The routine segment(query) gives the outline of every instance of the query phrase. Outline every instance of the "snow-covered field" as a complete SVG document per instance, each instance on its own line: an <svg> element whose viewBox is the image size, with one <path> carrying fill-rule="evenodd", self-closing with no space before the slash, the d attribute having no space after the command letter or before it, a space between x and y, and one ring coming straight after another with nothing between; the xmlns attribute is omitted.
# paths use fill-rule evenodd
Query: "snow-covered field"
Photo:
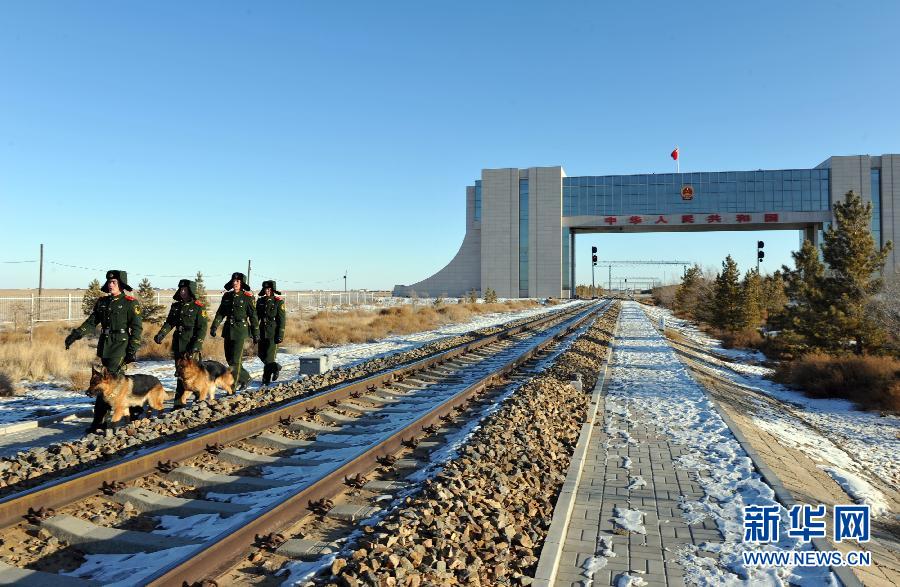
<svg viewBox="0 0 900 587"><path fill-rule="evenodd" d="M406 335L391 336L375 342L342 345L303 352L280 352L277 361L283 365L280 381L288 381L298 377L298 358L323 354L330 354L332 367L347 367L378 357L411 350L442 339L523 318L535 316L584 302L566 302L553 306L539 307L515 312L484 314L465 322L451 324L432 330ZM0 398L0 425L29 420L41 416L57 414L92 408L94 400L83 393L66 390L62 382L47 381L43 382L22 382L19 387L25 391L21 395L11 398ZM141 361L127 369L129 374L143 373L156 376L169 391L174 392L176 384L173 361ZM255 379L249 386L258 388L263 369L263 363L255 357L244 362L245 367Z"/></svg>
<svg viewBox="0 0 900 587"><path fill-rule="evenodd" d="M610 385L606 402L607 408L628 420L637 417L649 422L687 452L675 461L683 468L700 472L699 482L706 495L698 501L683 500L682 508L692 523L705 519L713 520L724 537L722 542L702 544L704 550L718 554L719 561L702 555L697 547L689 545L679 552L688 583L705 585L750 584L786 584L829 585L834 579L825 567L783 567L767 569L744 566L742 551L769 548L780 550L803 550L811 548L786 534L787 511L781 508L784 526L778 543L762 546L743 542L743 508L750 505L767 506L779 505L772 490L755 471L752 461L721 418L701 386L694 381L673 350L656 330L637 303L625 301L620 319L616 346L610 368ZM641 518L630 509L615 513L629 524Z"/></svg>
<svg viewBox="0 0 900 587"><path fill-rule="evenodd" d="M748 389L768 395L782 403L777 410L760 401L753 417L753 423L776 437L782 444L801 451L819 465L857 502L870 504L874 515L886 515L890 511L889 502L876 486L899 487L900 480L900 417L857 410L850 401L811 398L765 378L772 370L759 365L748 365L746 361L760 363L765 357L754 351L722 349L720 342L699 331L692 323L675 318L665 308L645 307L645 311L657 321L663 316L667 327L675 330L712 354L708 359L709 367L725 378ZM725 361L716 355L730 358Z"/></svg>

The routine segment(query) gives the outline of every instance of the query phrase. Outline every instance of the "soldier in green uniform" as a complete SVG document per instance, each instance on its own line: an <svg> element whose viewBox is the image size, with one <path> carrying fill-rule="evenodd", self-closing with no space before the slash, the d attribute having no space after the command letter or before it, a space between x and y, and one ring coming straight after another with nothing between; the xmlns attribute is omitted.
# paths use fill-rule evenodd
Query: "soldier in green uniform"
<svg viewBox="0 0 900 587"><path fill-rule="evenodd" d="M223 296L210 330L210 336L215 337L219 326L224 319L225 323L222 334L224 339L224 349L227 362L232 368L236 389L243 390L250 381L250 375L242 366L242 357L245 341L249 333L254 344L257 344L259 336L259 326L254 304L254 296L247 283L244 274L236 272L225 286L226 291Z"/></svg>
<svg viewBox="0 0 900 587"><path fill-rule="evenodd" d="M86 334L94 331L97 325L102 326L97 348L97 355L106 369L114 375L120 375L125 365L134 362L136 353L141 343L142 323L141 313L139 304L133 296L122 293L133 289L127 282L127 273L122 270L109 270L106 274L106 281L101 290L108 295L97 300L90 315L81 326L72 330L65 340L66 349ZM88 429L88 433L105 430L105 417L110 408L99 394L95 402L93 422ZM142 408L132 407L130 413L132 420L142 412Z"/></svg>
<svg viewBox="0 0 900 587"><path fill-rule="evenodd" d="M260 337L257 351L257 355L264 364L263 381L264 385L277 380L282 366L275 361L278 345L283 341L286 321L286 315L285 302L281 296L281 292L277 290L275 280L263 281L256 305L256 313L258 317L260 326Z"/></svg>
<svg viewBox="0 0 900 587"><path fill-rule="evenodd" d="M177 361L182 355L199 356L207 330L208 322L208 316L203 302L197 299L196 290L196 282L182 278L178 284L178 289L174 297L175 302L171 304L167 318L154 338L155 343L161 344L167 334L174 328L172 346L173 358ZM176 385L175 408L184 407L184 382L179 378Z"/></svg>

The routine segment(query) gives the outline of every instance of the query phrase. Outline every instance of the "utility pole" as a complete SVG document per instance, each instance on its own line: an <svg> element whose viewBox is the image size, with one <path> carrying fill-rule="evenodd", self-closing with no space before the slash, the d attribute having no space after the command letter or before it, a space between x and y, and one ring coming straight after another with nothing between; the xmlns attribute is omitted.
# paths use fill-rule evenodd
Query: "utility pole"
<svg viewBox="0 0 900 587"><path fill-rule="evenodd" d="M343 276L344 282L344 293L347 293L347 279L348 269L345 269L345 272Z"/></svg>
<svg viewBox="0 0 900 587"><path fill-rule="evenodd" d="M38 319L40 319L41 309L41 301L43 285L43 267L44 251L44 247L43 242L40 246L39 276L38 306L37 308L38 314Z"/></svg>
<svg viewBox="0 0 900 587"><path fill-rule="evenodd" d="M247 285L249 286L250 285L251 265L251 261L253 260L248 260L247 273L246 278L247 276Z"/></svg>
<svg viewBox="0 0 900 587"><path fill-rule="evenodd" d="M595 270L597 263L598 259L597 254L598 250L596 246L592 246L592 276L591 297L592 300L595 296Z"/></svg>
<svg viewBox="0 0 900 587"><path fill-rule="evenodd" d="M611 282L611 273L612 265L608 265L608 291L612 291Z"/></svg>

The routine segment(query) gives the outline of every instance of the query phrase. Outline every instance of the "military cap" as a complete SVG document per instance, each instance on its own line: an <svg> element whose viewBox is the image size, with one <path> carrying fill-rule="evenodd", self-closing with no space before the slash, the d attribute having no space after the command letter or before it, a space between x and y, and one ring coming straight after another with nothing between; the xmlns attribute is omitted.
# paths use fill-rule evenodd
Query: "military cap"
<svg viewBox="0 0 900 587"><path fill-rule="evenodd" d="M132 287L127 283L127 272L123 270L108 270L106 273L106 281L100 289L105 293L109 293L108 282L112 279L117 279L119 283L120 289L130 291L132 291Z"/></svg>
<svg viewBox="0 0 900 587"><path fill-rule="evenodd" d="M270 287L275 295L282 295L280 291L277 291L276 282L273 280L266 280L262 282L261 289L258 295L263 296L267 287Z"/></svg>
<svg viewBox="0 0 900 587"><path fill-rule="evenodd" d="M192 299L196 299L196 282L191 280L185 279L181 279L178 283L173 299L177 301L181 301L178 292L182 287L187 287L189 292Z"/></svg>
<svg viewBox="0 0 900 587"><path fill-rule="evenodd" d="M247 283L244 273L236 272L232 274L231 279L225 284L224 289L227 290L232 290L232 281L235 279L239 279L241 282L241 289L245 291L250 291L251 289Z"/></svg>

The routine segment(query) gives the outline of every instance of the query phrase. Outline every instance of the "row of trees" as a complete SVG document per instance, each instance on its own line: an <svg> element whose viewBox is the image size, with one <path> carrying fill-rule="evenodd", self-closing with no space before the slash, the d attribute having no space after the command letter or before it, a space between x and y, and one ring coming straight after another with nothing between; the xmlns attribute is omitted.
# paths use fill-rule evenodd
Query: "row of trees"
<svg viewBox="0 0 900 587"><path fill-rule="evenodd" d="M157 293L149 279L145 277L138 285L134 294L139 303L143 320L153 323L161 323L165 318L165 305L157 304ZM106 295L101 290L101 283L95 278L90 283L82 299L82 311L85 316L90 315L98 298ZM208 304L208 296L202 272L198 271L195 277L198 299Z"/></svg>
<svg viewBox="0 0 900 587"><path fill-rule="evenodd" d="M742 277L734 260L728 255L716 276L705 275L698 265L687 271L676 291L672 305L679 315L705 322L727 334L754 331L761 327L779 331L778 340L782 350L790 352L817 349L834 352L846 349L850 344L857 354L881 348L889 332L885 327L899 312L887 296L878 297L884 286L881 272L892 243L878 249L870 233L871 206L852 191L846 195L845 201L834 205L835 222L824 233L821 253L808 239L793 256L794 268L784 266L772 275L760 276L755 270L747 271Z"/></svg>

